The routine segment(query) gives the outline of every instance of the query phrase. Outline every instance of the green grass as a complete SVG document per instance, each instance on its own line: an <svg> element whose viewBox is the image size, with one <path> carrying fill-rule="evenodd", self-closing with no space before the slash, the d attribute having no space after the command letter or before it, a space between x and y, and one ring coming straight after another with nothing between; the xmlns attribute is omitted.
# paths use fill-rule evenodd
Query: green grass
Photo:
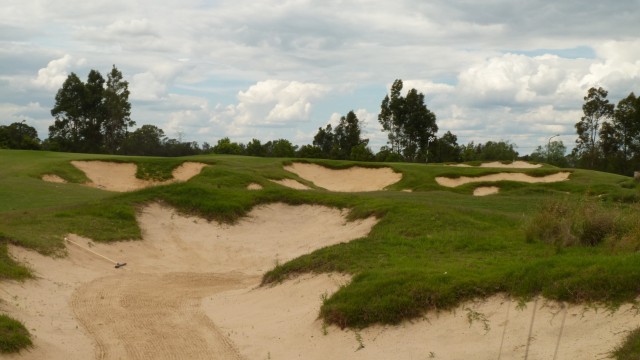
<svg viewBox="0 0 640 360"><path fill-rule="evenodd" d="M640 359L640 328L631 332L627 337L624 343L619 346L612 352L612 356L617 360L635 360Z"/></svg>
<svg viewBox="0 0 640 360"><path fill-rule="evenodd" d="M5 315L0 314L0 353L15 353L32 346L32 343L30 335L28 331L20 322Z"/></svg>
<svg viewBox="0 0 640 360"><path fill-rule="evenodd" d="M605 240L593 246L560 246L556 243L527 238L528 219L538 214L550 200L560 198L569 203L593 200L622 215L636 210L635 202L640 198L637 184L627 177L584 170L572 170L570 181L546 184L525 184L507 181L499 182L500 194L487 197L471 197L474 188L490 183L469 184L454 188L441 187L434 181L437 176L475 176L504 172L522 172L538 177L561 171L552 167L529 170L449 167L435 164L384 164L403 174L402 180L385 191L361 193L334 193L323 190L297 191L272 183L268 179L301 178L282 169L292 159L281 159L215 155L169 159L10 151L0 150L0 168L8 170L0 173L0 196L11 195L0 206L0 231L7 241L45 253L63 252L62 236L71 232L90 237L99 242L141 238L135 218L136 210L148 202L160 201L175 207L182 212L233 223L258 204L277 202L293 204L319 204L349 209L351 219L375 216L380 220L367 237L321 249L279 265L264 275L263 284L277 282L300 273L337 271L353 274L352 282L324 301L320 312L324 320L341 326L358 328L377 323L391 324L421 316L426 310L452 308L468 299L506 293L525 299L537 295L568 302L604 302L613 306L633 300L640 294L640 254L636 253L635 239L621 238L620 247ZM201 161L212 165L187 183L172 184L121 194L85 187L76 183L50 184L38 180L43 173L55 173L73 182L82 182L83 178L68 162L86 159L135 162L144 169L142 177L162 179L183 161ZM2 257L0 247L0 276L11 279L11 270L20 266ZM316 162L333 168L372 165L351 162L323 160ZM265 188L261 191L246 191L246 185L256 182ZM412 193L398 191L411 188Z"/></svg>

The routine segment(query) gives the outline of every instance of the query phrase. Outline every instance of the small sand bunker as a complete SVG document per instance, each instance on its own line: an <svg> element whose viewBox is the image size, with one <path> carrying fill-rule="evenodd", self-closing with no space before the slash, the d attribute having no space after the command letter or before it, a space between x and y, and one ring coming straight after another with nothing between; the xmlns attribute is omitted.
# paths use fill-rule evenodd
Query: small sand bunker
<svg viewBox="0 0 640 360"><path fill-rule="evenodd" d="M46 174L41 177L41 178L43 181L55 183L67 183L67 181L59 176L54 174Z"/></svg>
<svg viewBox="0 0 640 360"><path fill-rule="evenodd" d="M186 162L174 169L172 173L173 179L166 181L154 181L144 180L136 178L137 166L132 163L120 163L100 161L71 161L72 165L84 172L91 182L86 185L112 191L123 192L139 190L147 187L167 184L180 181L186 181L200 173L207 164L192 162Z"/></svg>
<svg viewBox="0 0 640 360"><path fill-rule="evenodd" d="M449 187L455 187L474 182L486 182L509 181L532 183L548 183L564 181L569 179L570 172L560 172L558 173L541 177L536 177L521 173L501 173L475 177L462 177L456 178L440 177L436 177L436 181L439 185Z"/></svg>
<svg viewBox="0 0 640 360"><path fill-rule="evenodd" d="M512 168L527 169L538 168L542 167L542 164L533 164L523 161L515 161L507 164L500 162L496 161L494 162L482 163L479 167L492 168ZM447 166L462 167L473 167L468 164L450 164Z"/></svg>
<svg viewBox="0 0 640 360"><path fill-rule="evenodd" d="M249 190L262 190L263 188L263 186L259 184L255 183L252 183L247 186L248 191Z"/></svg>
<svg viewBox="0 0 640 360"><path fill-rule="evenodd" d="M278 203L258 206L233 226L182 215L171 209L157 204L152 204L142 209L138 216L144 240L107 244L95 243L88 239L73 235L67 237L81 246L115 261L127 262L126 266L116 270L111 262L71 243L67 245L68 257L60 259L43 256L35 252L9 245L10 254L33 269L38 279L25 282L3 281L0 296L0 309L23 322L34 336L34 348L10 357L17 359L83 360L92 359L243 359L237 347L207 314L202 301L218 293L241 289L246 293L259 285L261 275L275 265L323 247L366 236L378 220L371 218L351 222L345 221L347 212L328 207L307 205L293 206Z"/></svg>
<svg viewBox="0 0 640 360"><path fill-rule="evenodd" d="M542 164L533 164L523 161L515 161L510 163L504 164L506 163L499 162L495 162L484 163L479 166L481 167L494 168L516 168L525 169L538 168L542 167Z"/></svg>
<svg viewBox="0 0 640 360"><path fill-rule="evenodd" d="M475 189L474 190L473 195L475 196L479 196L479 197L491 195L498 194L500 190L498 187L479 187Z"/></svg>
<svg viewBox="0 0 640 360"><path fill-rule="evenodd" d="M270 181L281 185L287 187L298 190L307 190L311 189L310 187L295 180L291 179L287 179L275 180L271 179Z"/></svg>
<svg viewBox="0 0 640 360"><path fill-rule="evenodd" d="M342 170L338 170L330 169L316 164L294 163L285 167L285 170L296 174L302 178L312 182L318 186L331 191L342 192L353 192L376 191L382 190L386 187L399 181L402 179L402 174L394 172L391 168L371 168L353 167Z"/></svg>

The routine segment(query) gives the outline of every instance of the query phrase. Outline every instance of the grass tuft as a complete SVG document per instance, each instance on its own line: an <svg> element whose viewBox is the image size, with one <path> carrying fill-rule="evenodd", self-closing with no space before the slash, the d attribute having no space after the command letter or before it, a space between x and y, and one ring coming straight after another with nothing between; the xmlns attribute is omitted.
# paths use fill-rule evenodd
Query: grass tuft
<svg viewBox="0 0 640 360"><path fill-rule="evenodd" d="M620 345L614 349L611 355L617 360L635 360L640 359L640 327L630 333L626 338L624 342Z"/></svg>
<svg viewBox="0 0 640 360"><path fill-rule="evenodd" d="M0 353L16 353L32 346L31 336L27 329L18 321L4 314L0 314Z"/></svg>

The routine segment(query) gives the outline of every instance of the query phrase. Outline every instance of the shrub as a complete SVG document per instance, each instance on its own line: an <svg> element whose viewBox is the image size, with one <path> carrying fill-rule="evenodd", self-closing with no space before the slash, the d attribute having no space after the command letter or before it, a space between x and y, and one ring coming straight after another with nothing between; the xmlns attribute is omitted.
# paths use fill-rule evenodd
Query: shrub
<svg viewBox="0 0 640 360"><path fill-rule="evenodd" d="M533 215L526 227L526 233L527 241L533 241L537 240L559 246L573 246L577 245L590 246L599 245L609 238L616 239L620 239L626 232L621 216L621 211L614 208L607 208L601 204L590 200L573 203L567 200L553 200L545 203L537 213Z"/></svg>

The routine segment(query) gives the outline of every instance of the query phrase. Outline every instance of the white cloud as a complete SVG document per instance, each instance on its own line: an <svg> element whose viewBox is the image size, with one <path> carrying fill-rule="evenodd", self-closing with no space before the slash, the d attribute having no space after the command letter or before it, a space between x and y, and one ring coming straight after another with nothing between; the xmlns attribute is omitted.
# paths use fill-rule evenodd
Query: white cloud
<svg viewBox="0 0 640 360"><path fill-rule="evenodd" d="M68 76L68 70L75 66L80 66L85 63L85 59L74 60L74 59L71 55L67 54L61 58L50 61L46 67L39 70L36 78L31 81L36 86L51 90L56 90L61 86Z"/></svg>

